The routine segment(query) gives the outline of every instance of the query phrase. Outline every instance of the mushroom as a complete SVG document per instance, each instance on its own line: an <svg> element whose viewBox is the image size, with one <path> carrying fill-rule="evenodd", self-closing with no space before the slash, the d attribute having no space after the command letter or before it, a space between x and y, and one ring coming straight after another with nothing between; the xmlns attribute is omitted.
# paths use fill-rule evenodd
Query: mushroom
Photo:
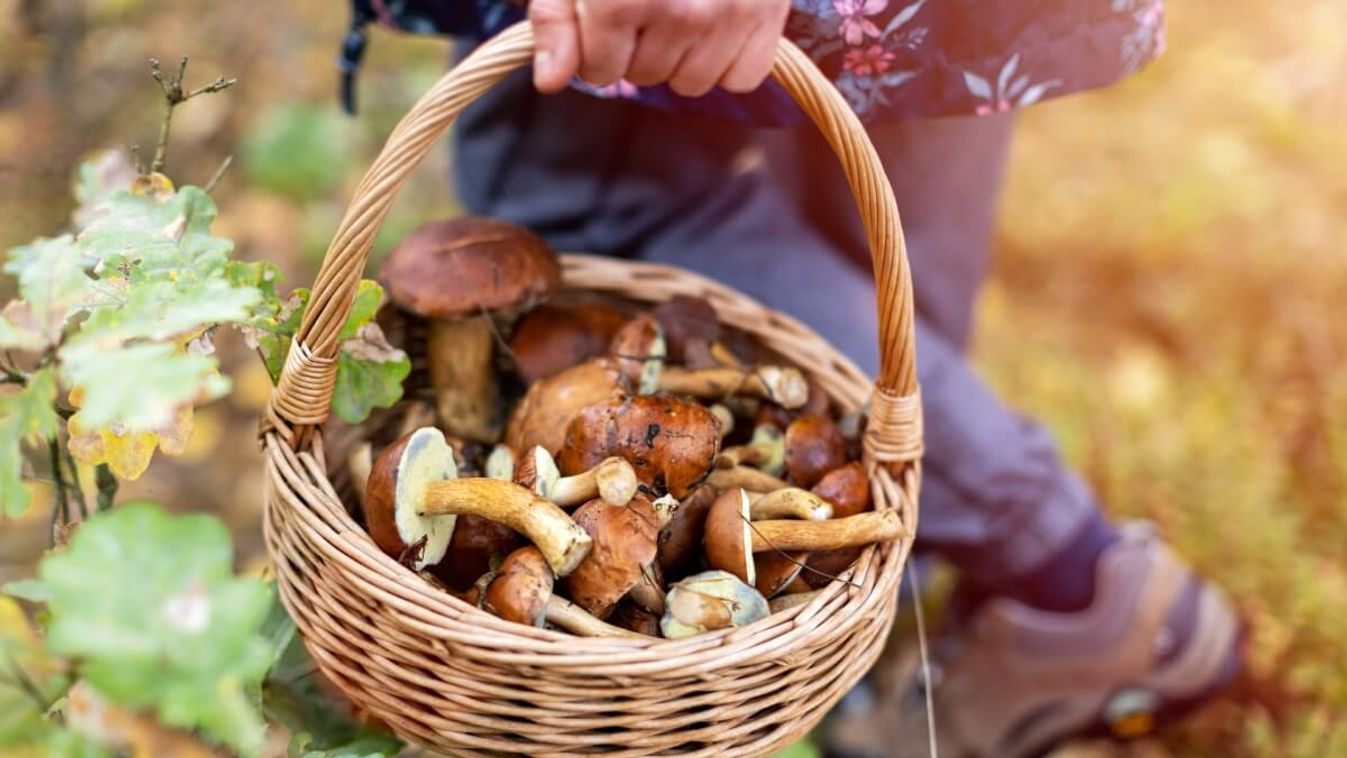
<svg viewBox="0 0 1347 758"><path fill-rule="evenodd" d="M563 445L568 424L582 410L596 403L623 397L621 372L615 360L606 357L591 360L569 368L531 385L523 398L515 407L505 431L505 443L516 450L528 450L538 445L551 452L557 452Z"/></svg>
<svg viewBox="0 0 1347 758"><path fill-rule="evenodd" d="M725 404L719 403L715 403L708 406L708 409L715 418L718 424L718 435L722 443L735 430L735 418L732 411Z"/></svg>
<svg viewBox="0 0 1347 758"><path fill-rule="evenodd" d="M505 558L498 571L485 575L478 585L477 599L479 606L507 620L535 627L541 627L547 622L578 635L596 637L638 637L642 636L595 618L565 599L553 595L554 577L543 554L536 547L524 547L513 552Z"/></svg>
<svg viewBox="0 0 1347 758"><path fill-rule="evenodd" d="M773 476L781 476L785 465L785 452L784 435L779 427L768 424L760 424L755 427L752 437L748 443L727 448L717 457L716 464L718 468L727 469L740 465L747 465L758 469Z"/></svg>
<svg viewBox="0 0 1347 758"><path fill-rule="evenodd" d="M762 494L754 495L750 494L750 519L756 521L789 518L820 521L834 517L834 509L831 504L816 494L798 488L790 487Z"/></svg>
<svg viewBox="0 0 1347 758"><path fill-rule="evenodd" d="M741 364L729 349L719 342L721 329L717 315L712 305L703 298L684 295L676 295L652 310L651 315L658 321L664 332L670 360L693 369L717 367L740 368Z"/></svg>
<svg viewBox="0 0 1347 758"><path fill-rule="evenodd" d="M772 614L807 604L819 596L821 590L813 590L811 591L799 592L777 596L769 601L769 609Z"/></svg>
<svg viewBox="0 0 1347 758"><path fill-rule="evenodd" d="M594 467L572 476L562 477L551 454L540 446L535 446L519 466L514 477L515 482L534 491L538 495L564 508L578 506L596 497L614 505L626 505L636 493L638 485L637 476L630 463L618 457L610 457L601 461Z"/></svg>
<svg viewBox="0 0 1347 758"><path fill-rule="evenodd" d="M831 420L824 416L806 415L795 419L786 429L784 437L785 457L785 468L788 480L793 484L803 487L811 487L828 472L846 463L847 446L846 441Z"/></svg>
<svg viewBox="0 0 1347 758"><path fill-rule="evenodd" d="M517 450L526 450L538 444L553 453L561 447L568 423L584 408L603 401L627 396L628 383L617 360L607 356L579 364L533 384L513 412L505 431L505 443ZM778 393L787 398L803 399L803 378L796 369L767 366L747 373L726 369L714 369L692 372L680 368L662 367L653 388L659 392L703 398L718 398L737 392Z"/></svg>
<svg viewBox="0 0 1347 758"><path fill-rule="evenodd" d="M756 584L755 553L828 550L894 540L905 535L907 531L896 512L891 510L864 513L845 518L820 521L776 520L751 521L751 503L748 493L738 487L721 493L710 507L704 531L703 544L708 561L715 568L729 571L750 584Z"/></svg>
<svg viewBox="0 0 1347 758"><path fill-rule="evenodd" d="M385 449L374 463L366 493L366 516L373 538L385 552L406 559L415 570L440 562L455 531L457 515L481 516L523 534L542 551L556 576L568 575L590 550L591 537L556 506L515 483L482 478L458 479L451 449L438 429L428 427L416 431Z"/></svg>
<svg viewBox="0 0 1347 758"><path fill-rule="evenodd" d="M462 515L456 519L447 553L430 571L440 581L455 590L465 589L503 558L526 543L516 531L483 517L474 515ZM497 444L483 465L487 478L510 481L514 466L514 456L507 446Z"/></svg>
<svg viewBox="0 0 1347 758"><path fill-rule="evenodd" d="M518 320L510 338L509 347L518 375L527 384L531 384L587 360L606 354L614 336L627 320L617 309L597 303L586 303L577 305L543 304Z"/></svg>
<svg viewBox="0 0 1347 758"><path fill-rule="evenodd" d="M566 590L576 604L597 618L606 619L622 599L628 596L641 607L656 613L663 613L664 598L656 560L658 532L655 513L650 501L637 496L626 507L614 506L599 500L591 500L575 512L575 522L592 537L592 548L587 556L565 580Z"/></svg>
<svg viewBox="0 0 1347 758"><path fill-rule="evenodd" d="M771 424L783 429L799 416L812 415L830 417L831 402L825 390L813 378L807 378L807 400L801 407L792 410L770 401L762 401L756 411L755 420L757 424Z"/></svg>
<svg viewBox="0 0 1347 758"><path fill-rule="evenodd" d="M871 493L869 479L862 464L858 462L851 462L828 473L814 487L812 491L833 505L834 516L840 518L853 516L869 509ZM809 571L802 577L811 587L820 587L847 569L860 555L863 548L854 547L813 553L809 556L807 564Z"/></svg>
<svg viewBox="0 0 1347 758"><path fill-rule="evenodd" d="M655 496L667 492L681 499L704 479L712 468L719 445L717 421L705 407L669 396L644 395L592 404L574 417L566 429L565 441L556 460L563 474L573 474L588 470L607 457L618 456L631 463L640 482Z"/></svg>
<svg viewBox="0 0 1347 758"><path fill-rule="evenodd" d="M711 472L706 480L707 484L721 490L738 487L757 492L770 492L791 486L786 482L757 469L744 466L737 466L730 469L719 469Z"/></svg>
<svg viewBox="0 0 1347 758"><path fill-rule="evenodd" d="M660 532L658 559L666 577L678 577L686 575L695 562L700 551L704 526L709 508L719 494L717 489L708 485L701 485L681 502Z"/></svg>
<svg viewBox="0 0 1347 758"><path fill-rule="evenodd" d="M617 362L625 380L636 394L651 394L657 391L659 379L666 355L664 335L658 322L649 314L643 314L627 322L615 335L608 352Z"/></svg>
<svg viewBox="0 0 1347 758"><path fill-rule="evenodd" d="M665 638L676 639L730 627L741 627L766 617L769 613L767 601L754 589L726 571L711 570L688 577L672 586L668 594L665 613L661 621L661 629Z"/></svg>
<svg viewBox="0 0 1347 758"><path fill-rule="evenodd" d="M522 228L492 219L466 216L420 226L391 252L380 273L391 300L401 308L430 320L427 350L438 419L448 433L481 442L493 442L499 435L499 399L493 361L497 324L508 323L543 300L560 286L561 274L557 255L542 239Z"/></svg>

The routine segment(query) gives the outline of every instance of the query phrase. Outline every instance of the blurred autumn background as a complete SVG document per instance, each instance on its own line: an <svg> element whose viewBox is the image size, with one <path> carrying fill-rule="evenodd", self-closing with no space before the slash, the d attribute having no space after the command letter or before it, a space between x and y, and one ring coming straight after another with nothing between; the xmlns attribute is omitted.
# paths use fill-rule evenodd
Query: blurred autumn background
<svg viewBox="0 0 1347 758"><path fill-rule="evenodd" d="M1037 106L1023 115L1003 207L996 276L982 303L976 360L1008 398L1054 425L1066 450L1118 516L1150 518L1196 564L1227 587L1250 622L1251 671L1232 696L1179 729L1121 751L1129 755L1347 756L1347 560L1347 318L1347 4L1339 0L1189 0L1170 8L1170 53L1144 74L1115 89ZM287 287L307 286L355 183L395 121L446 66L445 42L375 31L360 81L361 116L350 120L337 110L334 62L347 17L342 3L325 0L255 3L124 0L0 0L0 247L59 232L71 212L71 173L81 157L98 148L135 146L152 153L161 100L145 61L191 55L188 82L199 86L222 74L240 79L229 93L200 98L176 112L167 172L181 183L204 184L228 155L236 158L214 192L222 212L217 234L235 239L243 258L273 260L287 273ZM183 457L160 460L131 489L175 508L215 510L232 526L245 563L262 561L256 416L271 386L261 365L231 333L220 346L236 383L233 395L198 412L194 436ZM441 149L404 192L379 243L380 251L421 220L456 212ZM24 574L47 543L41 491L26 521L0 525L0 581ZM1085 745L1073 754L1111 754Z"/></svg>

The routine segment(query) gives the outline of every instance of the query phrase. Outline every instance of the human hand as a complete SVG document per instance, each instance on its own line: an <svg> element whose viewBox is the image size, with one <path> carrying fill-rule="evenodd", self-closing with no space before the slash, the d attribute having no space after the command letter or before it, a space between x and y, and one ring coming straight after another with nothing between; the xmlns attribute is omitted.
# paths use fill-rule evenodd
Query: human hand
<svg viewBox="0 0 1347 758"><path fill-rule="evenodd" d="M668 84L678 94L698 97L717 85L731 92L748 92L758 87L769 74L777 44L790 9L790 0L531 0L528 13L535 34L534 83L538 90L549 94L565 88L574 75L601 87L623 79L638 85Z"/></svg>

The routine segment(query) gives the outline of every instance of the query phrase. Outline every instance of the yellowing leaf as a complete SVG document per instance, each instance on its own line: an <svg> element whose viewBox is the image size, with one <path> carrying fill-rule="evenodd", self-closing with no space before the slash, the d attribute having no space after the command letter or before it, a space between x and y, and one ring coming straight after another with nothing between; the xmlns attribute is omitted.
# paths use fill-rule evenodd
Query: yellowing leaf
<svg viewBox="0 0 1347 758"><path fill-rule="evenodd" d="M169 424L153 431L127 432L114 426L87 427L78 412L68 420L69 448L75 458L91 466L106 464L114 475L125 480L138 479L148 467L156 447L169 456L180 455L186 448L192 433L194 410L192 405L183 405L176 410ZM78 407L77 399L82 394L77 391L71 392L71 402Z"/></svg>

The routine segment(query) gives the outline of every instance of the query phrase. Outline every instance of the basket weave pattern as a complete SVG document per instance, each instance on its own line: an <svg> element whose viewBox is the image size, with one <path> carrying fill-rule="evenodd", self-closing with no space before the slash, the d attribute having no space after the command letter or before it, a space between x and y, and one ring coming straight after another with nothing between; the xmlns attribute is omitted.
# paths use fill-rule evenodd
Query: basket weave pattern
<svg viewBox="0 0 1347 758"><path fill-rule="evenodd" d="M526 26L517 26L487 43L442 79L399 125L361 184L323 264L306 317L262 426L267 461L265 532L282 596L319 668L356 703L411 741L457 755L751 756L765 754L805 734L870 667L882 649L897 604L897 586L912 538L867 550L841 582L832 582L815 600L751 625L678 640L581 638L503 621L433 587L383 554L348 514L329 470L345 459L345 450L328 450L322 428L329 411L338 337L377 228L406 176L467 103L530 57L532 38ZM707 298L725 324L753 337L767 350L805 372L846 412L872 403L865 448L877 508L898 508L905 524L915 531L921 428L912 345L911 292L898 217L887 181L864 132L833 89L797 49L782 42L774 75L812 117L834 147L853 186L872 245L879 296L882 366L876 385L810 329L726 287L677 268L577 255L563 256L564 287L654 303L682 293Z"/></svg>

